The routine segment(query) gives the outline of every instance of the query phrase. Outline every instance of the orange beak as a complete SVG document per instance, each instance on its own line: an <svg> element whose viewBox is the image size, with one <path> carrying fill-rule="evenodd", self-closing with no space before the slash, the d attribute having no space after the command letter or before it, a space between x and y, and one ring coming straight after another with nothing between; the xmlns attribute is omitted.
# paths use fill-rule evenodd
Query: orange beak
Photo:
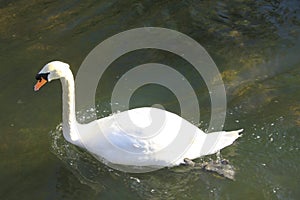
<svg viewBox="0 0 300 200"><path fill-rule="evenodd" d="M41 80L38 80L34 87L34 91L38 91L41 87L47 83L47 79L46 81L45 79L41 77Z"/></svg>

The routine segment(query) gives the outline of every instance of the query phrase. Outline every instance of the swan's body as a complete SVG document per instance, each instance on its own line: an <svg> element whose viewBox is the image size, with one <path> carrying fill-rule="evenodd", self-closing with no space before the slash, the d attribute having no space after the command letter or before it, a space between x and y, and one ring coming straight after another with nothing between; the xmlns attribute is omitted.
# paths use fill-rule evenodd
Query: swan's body
<svg viewBox="0 0 300 200"><path fill-rule="evenodd" d="M177 115L167 111L155 108L146 107L133 109L93 121L87 124L80 124L76 121L75 112L75 102L74 79L68 64L56 61L47 64L36 76L39 81L35 86L35 90L39 90L45 83L55 79L60 79L63 87L63 133L66 140L73 144L86 149L91 153L112 163L120 165L147 166L173 166L184 162L184 158L194 159L206 155L213 154L225 147L230 145L240 136L239 134L242 130L227 132L223 131L206 134L194 125ZM158 126L149 128L153 123L153 116L162 117L163 123Z"/></svg>

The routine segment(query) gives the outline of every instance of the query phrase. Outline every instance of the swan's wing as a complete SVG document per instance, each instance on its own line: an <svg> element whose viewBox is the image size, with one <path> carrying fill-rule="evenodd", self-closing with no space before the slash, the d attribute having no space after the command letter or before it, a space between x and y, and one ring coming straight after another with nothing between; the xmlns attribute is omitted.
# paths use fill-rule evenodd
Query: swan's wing
<svg viewBox="0 0 300 200"><path fill-rule="evenodd" d="M181 118L174 114L163 110L152 108L140 108L134 109L124 112L115 114L105 121L100 121L103 132L108 140L117 147L121 148L125 151L134 153L139 154L139 153L148 154L155 152L169 144L176 136L176 130L178 130L181 122Z"/></svg>
<svg viewBox="0 0 300 200"><path fill-rule="evenodd" d="M240 136L239 133L243 130L228 132L224 131L206 134L192 124L175 114L163 110L151 108L138 108L103 118L86 125L78 125L81 129L79 131L82 143L85 148L92 153L112 163L116 164L142 166L169 166L181 164L184 158L194 159L204 155L212 154L221 149L231 144Z"/></svg>
<svg viewBox="0 0 300 200"><path fill-rule="evenodd" d="M174 161L175 157L171 155L176 155L184 152L199 129L177 115L163 110L150 108L139 108L116 114L105 118L95 121L89 130L88 129L89 134L83 135L81 134L83 142L89 151L100 156L113 163L129 165L162 165L167 166ZM186 141L186 145L182 145L185 139ZM183 149L176 148L181 145ZM177 138L179 134L182 138Z"/></svg>

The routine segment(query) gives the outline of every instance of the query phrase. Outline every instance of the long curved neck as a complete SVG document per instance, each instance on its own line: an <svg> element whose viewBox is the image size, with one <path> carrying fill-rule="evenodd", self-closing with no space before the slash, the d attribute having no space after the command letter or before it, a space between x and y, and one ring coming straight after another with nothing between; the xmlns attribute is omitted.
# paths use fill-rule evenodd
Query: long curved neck
<svg viewBox="0 0 300 200"><path fill-rule="evenodd" d="M63 100L62 98L63 106L63 134L66 140L67 140L72 143L79 139L78 134L77 128L76 124L77 124L75 112L75 91L73 74L72 74L71 70L68 70L65 75L65 76L60 79L61 80L63 95Z"/></svg>

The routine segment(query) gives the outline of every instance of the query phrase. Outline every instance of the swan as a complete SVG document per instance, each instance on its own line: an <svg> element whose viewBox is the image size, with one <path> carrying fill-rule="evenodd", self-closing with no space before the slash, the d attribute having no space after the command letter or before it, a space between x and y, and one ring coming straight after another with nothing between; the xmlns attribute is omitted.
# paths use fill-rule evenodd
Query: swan
<svg viewBox="0 0 300 200"><path fill-rule="evenodd" d="M75 110L75 91L73 75L68 64L60 61L52 61L43 67L36 76L37 82L34 87L34 91L38 91L41 87L55 79L60 79L62 86L62 99L63 103L62 124L63 137L69 142L86 150L104 161L118 165L135 166L147 166L170 167L185 163L184 158L195 159L205 155L213 154L230 145L241 136L242 129L228 132L224 131L215 132L206 134L197 127L186 120L175 114L161 109L150 107L143 107L113 114L86 124L81 124L76 121Z"/></svg>

